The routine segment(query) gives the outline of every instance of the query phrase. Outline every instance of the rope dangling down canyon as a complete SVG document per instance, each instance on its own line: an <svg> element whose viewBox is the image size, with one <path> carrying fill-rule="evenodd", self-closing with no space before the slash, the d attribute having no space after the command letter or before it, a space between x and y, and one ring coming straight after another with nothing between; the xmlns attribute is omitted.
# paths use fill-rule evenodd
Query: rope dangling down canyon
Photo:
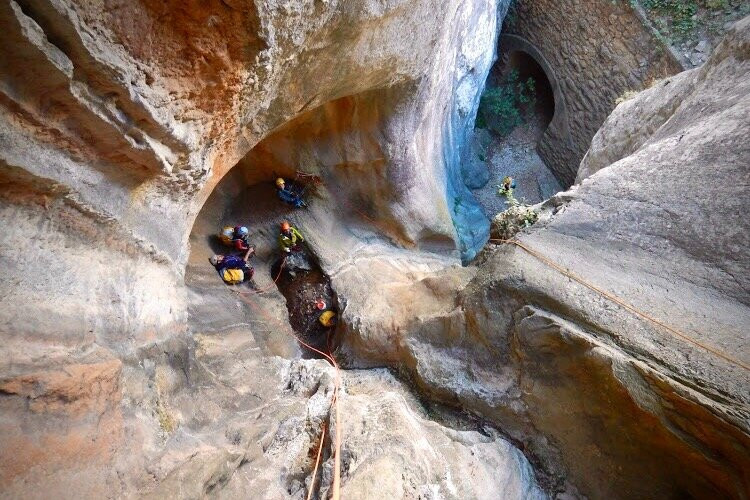
<svg viewBox="0 0 750 500"><path fill-rule="evenodd" d="M331 498L335 500L339 500L340 482L340 473L341 425L338 394L341 386L341 377L340 368L338 364L330 351L326 353L308 344L293 332L292 334L299 343L310 350L324 357L334 368L336 373L333 392L330 406L335 412L334 460L334 474L332 488ZM262 308L249 298L249 294L232 290L239 298L253 309L254 313L260 314L268 321L276 324L282 329L284 328L278 320L267 313ZM315 479L319 467L324 438L325 438L325 422L320 437L321 442L318 451L307 498L310 499L315 485ZM281 263L278 274L272 284L277 282L281 274L286 258ZM263 291L253 291L254 295Z"/></svg>

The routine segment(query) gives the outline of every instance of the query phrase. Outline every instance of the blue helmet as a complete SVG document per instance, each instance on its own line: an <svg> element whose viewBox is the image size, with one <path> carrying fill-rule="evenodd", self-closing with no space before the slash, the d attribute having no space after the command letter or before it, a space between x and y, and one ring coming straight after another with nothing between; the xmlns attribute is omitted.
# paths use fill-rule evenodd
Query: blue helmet
<svg viewBox="0 0 750 500"><path fill-rule="evenodd" d="M241 237L244 237L248 235L249 233L249 231L247 227L243 226L238 226L236 229L236 234Z"/></svg>

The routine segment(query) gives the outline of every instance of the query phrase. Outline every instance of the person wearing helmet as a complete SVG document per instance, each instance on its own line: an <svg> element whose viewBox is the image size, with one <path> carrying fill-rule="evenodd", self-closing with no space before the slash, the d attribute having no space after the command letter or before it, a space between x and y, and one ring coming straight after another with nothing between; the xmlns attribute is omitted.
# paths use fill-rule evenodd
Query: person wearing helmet
<svg viewBox="0 0 750 500"><path fill-rule="evenodd" d="M317 318L321 325L327 328L335 327L337 321L337 317L335 311L327 310L320 314L321 315Z"/></svg>
<svg viewBox="0 0 750 500"><path fill-rule="evenodd" d="M306 207L306 203L303 201L301 196L293 186L289 184L282 178L278 178L276 181L277 193L278 197L284 202L297 208Z"/></svg>
<svg viewBox="0 0 750 500"><path fill-rule="evenodd" d="M244 281L250 280L254 273L254 268L250 265L248 261L255 253L255 246L250 246L242 257L235 255L227 255L217 254L210 257L209 261L216 269L219 274L222 275L224 270L229 269L237 269L243 271L244 277Z"/></svg>
<svg viewBox="0 0 750 500"><path fill-rule="evenodd" d="M233 247L237 250L246 251L251 247L249 240L249 231L247 227L243 226L226 226L222 228L219 236L220 240L225 244Z"/></svg>
<svg viewBox="0 0 750 500"><path fill-rule="evenodd" d="M283 221L281 224L279 239L278 239L280 248L283 252L288 253L292 251L296 252L301 250L300 243L305 242L302 234L287 221Z"/></svg>
<svg viewBox="0 0 750 500"><path fill-rule="evenodd" d="M234 229L234 237L232 243L235 249L242 251L246 251L251 248L249 240L249 231L247 227L243 226L236 226Z"/></svg>
<svg viewBox="0 0 750 500"><path fill-rule="evenodd" d="M233 226L224 226L221 230L219 234L219 238L223 244L233 246L233 242L235 235L235 230Z"/></svg>

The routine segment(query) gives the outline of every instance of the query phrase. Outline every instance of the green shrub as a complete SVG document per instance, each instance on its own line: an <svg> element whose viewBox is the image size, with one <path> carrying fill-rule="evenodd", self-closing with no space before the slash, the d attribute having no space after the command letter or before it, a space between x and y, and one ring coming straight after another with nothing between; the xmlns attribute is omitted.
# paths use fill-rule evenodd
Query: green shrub
<svg viewBox="0 0 750 500"><path fill-rule="evenodd" d="M642 0L643 6L657 15L664 16L669 18L668 26L678 38L686 38L696 27L696 20L692 18L698 12L698 5L696 0ZM709 3L719 3L723 0L705 0Z"/></svg>
<svg viewBox="0 0 750 500"><path fill-rule="evenodd" d="M518 202L511 192L505 194L508 201L509 208L495 216L492 222L492 237L507 240L511 239L515 234L537 222L539 215L537 211L525 204Z"/></svg>
<svg viewBox="0 0 750 500"><path fill-rule="evenodd" d="M514 128L523 123L522 109L531 110L536 104L536 90L533 78L529 78L525 81L520 81L518 70L511 70L503 83L495 87L488 86L481 96L476 124L476 128L487 128L503 136L508 135Z"/></svg>

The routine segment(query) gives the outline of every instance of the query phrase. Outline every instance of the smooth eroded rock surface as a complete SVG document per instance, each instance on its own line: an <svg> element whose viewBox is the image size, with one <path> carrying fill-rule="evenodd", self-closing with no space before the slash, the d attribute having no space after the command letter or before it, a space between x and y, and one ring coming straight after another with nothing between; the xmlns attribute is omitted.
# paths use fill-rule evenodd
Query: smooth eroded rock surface
<svg viewBox="0 0 750 500"><path fill-rule="evenodd" d="M490 224L463 183L460 161L507 6L507 1L145 1L2 0L0 9L0 219L4 224L0 242L0 490L5 497L218 497L305 498L322 429L342 429L342 493L352 498L480 498L721 496L744 498L748 489L748 371L681 340L606 300L515 247L490 247L466 267L488 238ZM539 222L520 239L555 262L703 342L748 363L748 228L744 214L748 190L747 85L749 20L737 23L703 68L661 82L618 108L596 137L579 175L582 184L545 202ZM344 370L340 422L330 412L335 372L322 360L302 359L272 274L278 223L286 217L301 229L336 295L341 322L331 339ZM206 258L221 249L213 237L222 224L248 223L259 254L254 258L259 293L223 285ZM309 192L310 209L293 211L273 197L275 176L294 177L296 169L317 175L323 182ZM325 498L332 484L332 442L326 438L314 496Z"/></svg>
<svg viewBox="0 0 750 500"><path fill-rule="evenodd" d="M411 298L412 317L408 323L389 326L389 319L357 317L342 348L371 363L390 358L407 365L426 394L471 409L502 427L540 464L540 474L554 491L570 491L566 479L591 498L637 498L677 496L745 498L750 467L749 356L749 228L744 212L750 178L750 150L746 141L750 105L747 79L750 18L736 24L704 67L659 83L620 106L598 134L581 169L599 170L568 192L558 194L543 205L540 221L518 237L521 243L560 269L513 245L489 246L463 282L453 272L453 284L427 301L419 299L425 278L400 295ZM561 273L561 268L672 328L665 329ZM390 350L368 351L358 346L376 330L389 331ZM442 297L443 311L432 306L435 297Z"/></svg>

